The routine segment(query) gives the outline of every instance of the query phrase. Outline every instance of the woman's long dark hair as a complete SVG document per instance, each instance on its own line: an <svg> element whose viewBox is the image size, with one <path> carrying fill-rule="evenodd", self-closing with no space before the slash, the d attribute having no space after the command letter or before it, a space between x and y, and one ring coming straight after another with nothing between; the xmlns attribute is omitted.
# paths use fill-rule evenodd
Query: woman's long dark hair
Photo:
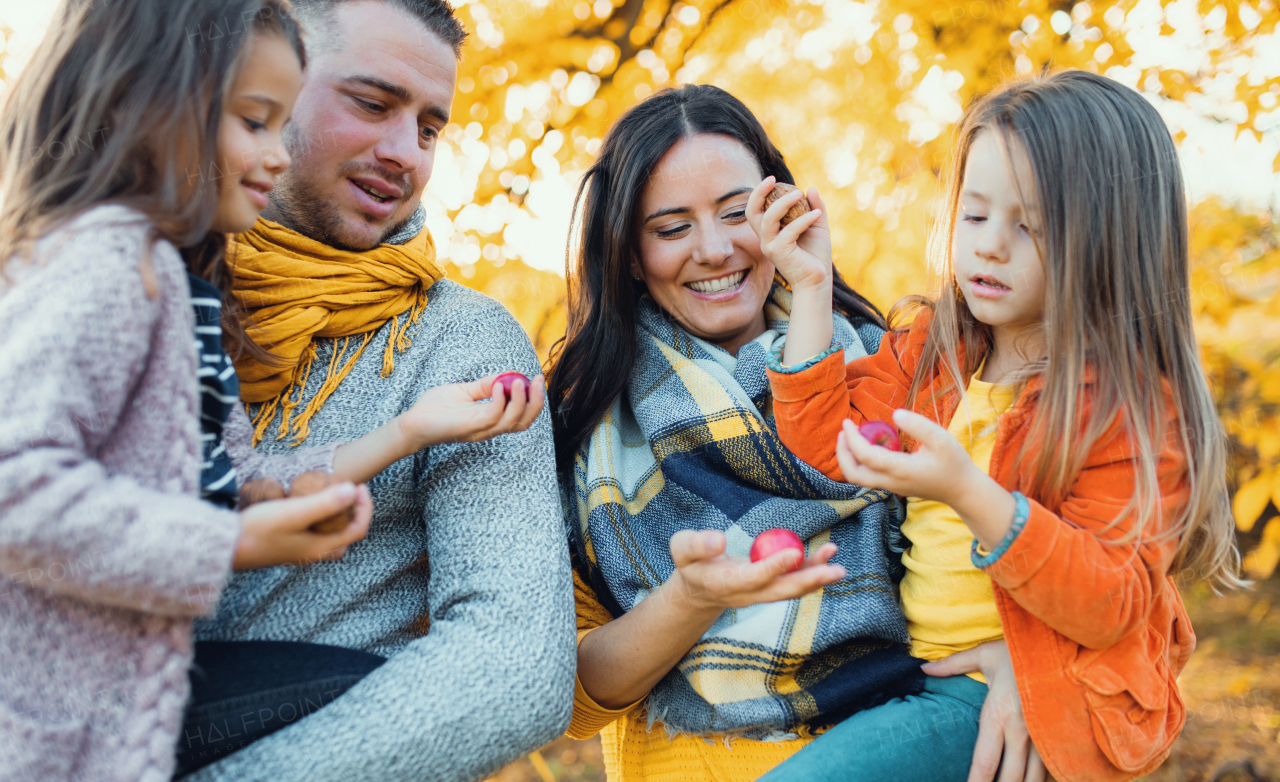
<svg viewBox="0 0 1280 782"><path fill-rule="evenodd" d="M600 155L582 181L575 200L574 215L581 228L576 255L571 248L566 266L569 289L567 333L554 349L547 387L553 419L557 464L566 467L618 395L623 392L634 365L638 307L646 286L630 276L639 240L639 205L646 181L663 156L681 139L702 134L718 134L735 138L752 153L764 177L775 176L779 182L794 184L793 176L757 118L740 100L723 90L706 84L663 90L633 107L617 120L606 135ZM865 319L884 326L882 314L835 273L833 307L854 322Z"/></svg>
<svg viewBox="0 0 1280 782"><path fill-rule="evenodd" d="M180 248L189 271L215 284L223 293L223 331L230 350L242 348L269 358L270 354L251 342L238 318L224 253L226 236L209 230L217 211L219 174L225 162L217 160L217 139L225 99L246 59L253 33L282 35L305 64L301 34L288 0L63 0L32 60L13 84L0 111L0 263L27 250L35 240L101 203L125 205L148 216L158 235Z"/></svg>

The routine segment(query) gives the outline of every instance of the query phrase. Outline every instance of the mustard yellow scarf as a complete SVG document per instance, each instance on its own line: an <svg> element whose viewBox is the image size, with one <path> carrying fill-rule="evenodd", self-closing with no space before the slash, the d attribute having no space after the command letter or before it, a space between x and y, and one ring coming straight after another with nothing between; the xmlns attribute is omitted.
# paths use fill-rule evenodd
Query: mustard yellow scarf
<svg viewBox="0 0 1280 782"><path fill-rule="evenodd" d="M295 446L309 435L309 421L341 383L366 348L374 332L390 320L393 324L384 353L382 377L394 370L394 354L412 346L407 330L416 323L427 302L427 290L445 274L436 260L434 245L426 229L404 245L384 244L363 253L335 249L268 220L260 219L251 231L231 238L228 249L234 294L246 320L247 334L282 360L279 365L267 364L243 353L236 362L242 398L245 403L264 403L254 418L256 443L260 441L278 409L283 411L276 440L292 434ZM343 338L329 362L324 383L294 418L316 355L316 338ZM347 357L352 337L360 338L358 347Z"/></svg>

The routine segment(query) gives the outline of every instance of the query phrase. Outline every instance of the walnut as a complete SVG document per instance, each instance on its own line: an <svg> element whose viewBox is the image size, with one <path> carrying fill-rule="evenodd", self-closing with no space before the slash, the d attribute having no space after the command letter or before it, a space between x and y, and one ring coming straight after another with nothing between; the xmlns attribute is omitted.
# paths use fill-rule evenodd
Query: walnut
<svg viewBox="0 0 1280 782"><path fill-rule="evenodd" d="M336 476L318 471L310 471L299 476L292 482L288 496L295 497L311 495L319 492L332 485L342 482ZM355 517L355 505L313 525L309 528L315 532L326 534L342 531Z"/></svg>
<svg viewBox="0 0 1280 782"><path fill-rule="evenodd" d="M802 195L800 201L791 208L780 220L780 225L784 227L793 220L811 210L811 207L806 197ZM781 182L777 182L765 198L764 209L767 210L775 201L788 193L797 189L794 185Z"/></svg>

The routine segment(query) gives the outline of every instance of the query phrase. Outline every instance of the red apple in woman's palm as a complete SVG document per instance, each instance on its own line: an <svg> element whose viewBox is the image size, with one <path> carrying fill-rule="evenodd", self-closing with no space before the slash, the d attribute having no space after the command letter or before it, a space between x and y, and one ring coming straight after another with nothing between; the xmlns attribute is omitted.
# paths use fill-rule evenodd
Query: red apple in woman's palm
<svg viewBox="0 0 1280 782"><path fill-rule="evenodd" d="M891 425L882 421L875 420L865 422L859 426L859 433L872 444L880 446L896 451L901 450L901 444L899 436L895 428Z"/></svg>
<svg viewBox="0 0 1280 782"><path fill-rule="evenodd" d="M514 386L517 381L523 382L527 393L531 386L530 380L520 372L510 371L498 375L495 379L492 392L495 397L498 393L502 393L506 399L511 399L513 395Z"/></svg>
<svg viewBox="0 0 1280 782"><path fill-rule="evenodd" d="M750 562L758 562L780 551L791 549L798 550L801 556L786 572L791 572L799 569L804 560L805 547L798 535L790 530L779 528L774 528L765 531L756 536L750 550Z"/></svg>

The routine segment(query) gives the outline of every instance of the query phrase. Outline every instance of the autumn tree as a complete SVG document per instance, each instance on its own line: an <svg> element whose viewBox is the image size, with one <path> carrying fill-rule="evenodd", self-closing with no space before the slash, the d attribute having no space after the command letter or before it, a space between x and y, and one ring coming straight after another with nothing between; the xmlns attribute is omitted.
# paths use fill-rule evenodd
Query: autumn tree
<svg viewBox="0 0 1280 782"><path fill-rule="evenodd" d="M833 216L837 263L852 283L882 307L926 284L925 246L950 130L967 101L1008 78L1066 66L1101 72L1140 89L1159 105L1193 102L1198 112L1261 138L1280 94L1280 76L1259 65L1263 47L1276 45L1277 2L1051 2L1044 0L971 0L948 5L918 0L782 2L778 0L470 0L458 9L473 36L465 56L444 156L450 175L433 182L432 231L456 269L455 277L504 301L525 325L543 356L563 330L564 283L558 275L529 267L530 253L541 254L537 266L561 268L574 185L591 161L610 122L634 103L667 85L690 82L715 83L743 99L762 119L802 184L820 188ZM1280 495L1280 370L1276 370L1280 325L1274 228L1265 219L1212 202L1194 210L1195 304L1208 366L1236 447L1233 469L1238 523L1247 531ZM1280 559L1280 521L1268 522L1270 548L1249 560L1258 573L1268 573Z"/></svg>

